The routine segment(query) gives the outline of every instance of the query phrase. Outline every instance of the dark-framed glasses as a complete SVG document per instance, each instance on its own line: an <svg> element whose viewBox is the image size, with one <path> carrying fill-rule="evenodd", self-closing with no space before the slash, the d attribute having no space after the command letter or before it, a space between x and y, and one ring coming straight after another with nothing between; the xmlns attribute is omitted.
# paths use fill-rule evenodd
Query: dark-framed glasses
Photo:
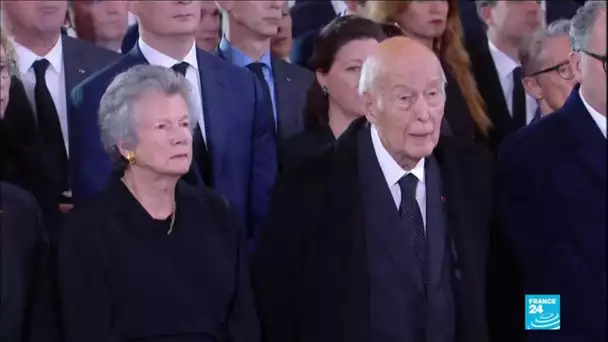
<svg viewBox="0 0 608 342"><path fill-rule="evenodd" d="M557 72L560 77L565 80L570 80L574 78L574 74L571 67L569 62L567 61L563 61L551 67L541 70L530 75L531 76L537 76L541 74L548 73L553 71Z"/></svg>
<svg viewBox="0 0 608 342"><path fill-rule="evenodd" d="M608 72L608 65L607 60L608 60L606 55L602 55L604 56L595 53L584 50L580 50L580 52L581 52L601 62L602 62L603 66L605 72Z"/></svg>

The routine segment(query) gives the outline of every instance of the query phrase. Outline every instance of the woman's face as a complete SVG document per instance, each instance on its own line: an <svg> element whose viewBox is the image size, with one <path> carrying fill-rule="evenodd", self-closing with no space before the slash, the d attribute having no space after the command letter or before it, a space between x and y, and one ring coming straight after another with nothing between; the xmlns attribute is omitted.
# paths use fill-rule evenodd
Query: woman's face
<svg viewBox="0 0 608 342"><path fill-rule="evenodd" d="M445 0L426 0L424 1L410 1L406 9L402 13L397 16L397 22L401 28L405 31L407 35L413 38L426 41L440 38L443 34L446 28L449 9L449 3Z"/></svg>
<svg viewBox="0 0 608 342"><path fill-rule="evenodd" d="M134 110L138 113L135 124L137 138L134 152L136 159L134 167L139 167L160 175L180 176L188 172L192 159L192 139L191 128L189 124L188 107L184 99L179 95L167 95L154 92L141 97L135 104ZM126 158L128 150L124 150L123 156Z"/></svg>
<svg viewBox="0 0 608 342"><path fill-rule="evenodd" d="M12 63L9 59L5 51L4 47L0 46L0 119L4 118L4 115L9 98L9 90L11 82L10 73L11 65Z"/></svg>
<svg viewBox="0 0 608 342"><path fill-rule="evenodd" d="M364 114L364 102L363 97L358 94L358 87L360 76L362 66L367 57L371 55L377 49L379 42L374 39L363 39L350 41L339 49L335 56L334 61L328 73L317 72L317 79L320 85L327 88L330 106L337 106L346 114L354 116L360 116Z"/></svg>

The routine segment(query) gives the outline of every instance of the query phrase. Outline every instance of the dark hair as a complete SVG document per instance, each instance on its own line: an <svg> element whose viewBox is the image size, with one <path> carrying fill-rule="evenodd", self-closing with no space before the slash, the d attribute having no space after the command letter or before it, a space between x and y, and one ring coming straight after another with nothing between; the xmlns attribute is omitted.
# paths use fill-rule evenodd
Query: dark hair
<svg viewBox="0 0 608 342"><path fill-rule="evenodd" d="M385 22L387 23L381 23L381 26L384 33L387 39L390 38L401 36L405 36L405 33L397 24L389 22Z"/></svg>
<svg viewBox="0 0 608 342"><path fill-rule="evenodd" d="M313 55L310 61L310 66L312 70L324 73L328 73L334 63L335 57L340 49L351 41L366 39L374 39L380 42L385 39L382 27L373 21L365 18L353 15L337 17L323 29L315 41ZM309 89L307 95L307 102L304 110L306 127L311 128L327 125L329 120L328 116L329 106L328 98L323 92L319 83L315 80Z"/></svg>

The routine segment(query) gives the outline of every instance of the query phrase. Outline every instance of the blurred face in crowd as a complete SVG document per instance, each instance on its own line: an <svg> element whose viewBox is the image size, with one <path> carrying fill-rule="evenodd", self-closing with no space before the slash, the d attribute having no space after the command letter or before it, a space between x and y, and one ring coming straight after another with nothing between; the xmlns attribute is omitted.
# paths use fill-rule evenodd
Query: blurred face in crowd
<svg viewBox="0 0 608 342"><path fill-rule="evenodd" d="M213 51L219 44L221 36L221 13L214 1L202 1L200 5L201 7L201 13L200 22L195 34L196 41L198 47L206 51Z"/></svg>
<svg viewBox="0 0 608 342"><path fill-rule="evenodd" d="M237 1L230 1L228 9L232 19L242 27L253 34L259 39L266 39L276 36L282 19L284 0L273 0L249 1L239 0Z"/></svg>
<svg viewBox="0 0 608 342"><path fill-rule="evenodd" d="M62 26L64 25L67 13L67 1L56 0L44 1L10 1L2 0L3 11L9 19L12 33L18 35L21 31L26 31L31 34L44 35L52 34L53 35L58 35Z"/></svg>
<svg viewBox="0 0 608 342"><path fill-rule="evenodd" d="M4 115L9 98L9 90L11 82L10 74L12 61L10 61L8 56L3 46L0 45L0 119L4 118Z"/></svg>
<svg viewBox="0 0 608 342"><path fill-rule="evenodd" d="M598 14L590 34L585 48L586 52L575 52L570 55L570 60L574 73L576 81L581 84L581 89L586 101L598 112L606 116L606 80L607 76L606 67L606 53L607 49L606 42L606 11L602 10ZM590 54L597 55L594 57Z"/></svg>
<svg viewBox="0 0 608 342"><path fill-rule="evenodd" d="M364 103L363 99L358 92L358 87L362 66L367 57L376 51L379 43L374 39L363 39L359 40L353 40L347 43L339 49L334 58L333 63L329 71L325 74L319 71L315 74L320 85L327 88L327 95L329 100L330 108L335 107L339 108L342 112L348 116L358 117L364 114Z"/></svg>
<svg viewBox="0 0 608 342"><path fill-rule="evenodd" d="M170 36L193 35L200 23L201 9L201 1L154 1L138 0L131 3L131 8L134 14L138 17L141 24L146 30L157 36Z"/></svg>
<svg viewBox="0 0 608 342"><path fill-rule="evenodd" d="M272 38L271 43L271 48L274 55L280 58L284 59L288 59L293 44L292 37L292 19L290 14L289 7L287 1L284 1L282 11L282 18L280 22L277 35Z"/></svg>
<svg viewBox="0 0 608 342"><path fill-rule="evenodd" d="M101 41L115 41L122 40L128 28L128 5L127 1L97 1L79 0L74 2L75 24L79 37L89 36L88 38L94 42Z"/></svg>
<svg viewBox="0 0 608 342"><path fill-rule="evenodd" d="M543 17L544 13L541 8L540 1L498 1L493 5L485 6L482 11L482 15L486 23L490 29L494 30L502 37L513 44L519 44L524 37L531 34L535 30L544 22Z"/></svg>
<svg viewBox="0 0 608 342"><path fill-rule="evenodd" d="M370 92L365 93L366 113L369 122L376 126L383 145L399 165L406 169L412 169L420 159L430 155L437 144L440 131L440 127L444 112L445 96L445 82L440 62L432 51L420 43L406 37L396 37L384 41L380 46L379 51L376 57L379 64L379 70L374 87Z"/></svg>
<svg viewBox="0 0 608 342"><path fill-rule="evenodd" d="M570 93L575 83L573 72L568 60L568 56L571 50L569 36L559 36L549 38L545 41L544 52L537 58L541 58L542 62L538 70L534 71L537 75L524 77L524 85L528 94L540 101L546 103L548 113L552 112L562 107Z"/></svg>
<svg viewBox="0 0 608 342"><path fill-rule="evenodd" d="M133 149L122 147L133 147L121 142L121 152L126 159L128 150L135 152L136 159L134 167L143 168L156 174L180 176L188 172L192 157L192 136L189 122L187 102L179 95L169 95L155 92L151 92L143 96L136 102L134 107L137 118L135 122L136 141Z"/></svg>
<svg viewBox="0 0 608 342"><path fill-rule="evenodd" d="M442 36L446 28L449 6L447 1L412 1L406 3L406 8L401 14L397 16L397 22L409 37L423 41L432 41Z"/></svg>

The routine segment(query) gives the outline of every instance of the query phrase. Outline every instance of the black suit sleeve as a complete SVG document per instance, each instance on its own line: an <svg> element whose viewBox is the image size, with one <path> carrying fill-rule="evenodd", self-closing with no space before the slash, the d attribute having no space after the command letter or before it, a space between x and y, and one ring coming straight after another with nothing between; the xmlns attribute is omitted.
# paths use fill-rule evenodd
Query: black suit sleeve
<svg viewBox="0 0 608 342"><path fill-rule="evenodd" d="M64 336L66 342L119 342L118 338L112 333L112 310L110 297L107 291L109 287L105 276L102 250L98 246L98 236L86 213L80 212L75 212L68 218L64 228L64 236L59 246L58 267L59 285L63 318Z"/></svg>

